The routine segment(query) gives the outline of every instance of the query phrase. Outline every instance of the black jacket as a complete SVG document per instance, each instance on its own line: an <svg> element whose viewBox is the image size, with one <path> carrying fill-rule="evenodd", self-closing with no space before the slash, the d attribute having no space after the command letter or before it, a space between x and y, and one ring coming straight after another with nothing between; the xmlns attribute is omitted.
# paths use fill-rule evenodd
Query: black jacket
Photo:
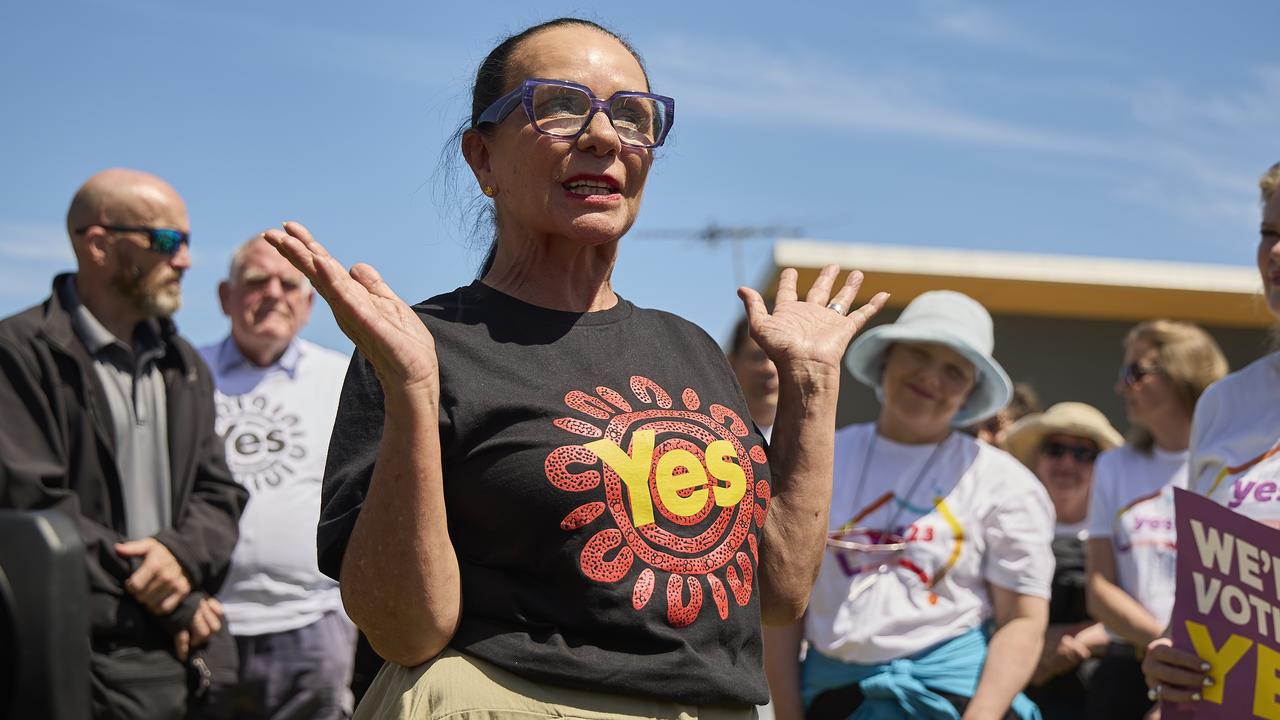
<svg viewBox="0 0 1280 720"><path fill-rule="evenodd" d="M112 545L124 541L125 517L108 401L86 349L73 330L70 315L55 291L64 276L59 276L52 296L41 304L0 321L0 507L22 509L58 508L76 522L85 544L90 594L90 622L94 643L171 647L173 633L187 626L201 592L213 595L223 582L238 535L238 520L249 495L233 479L225 463L223 441L214 431L215 412L211 374L192 347L178 335L171 321L160 321L165 354L157 363L165 383L174 524L154 536L171 551L191 581L194 593L168 618L157 618L132 599L123 584L140 561L119 557Z"/></svg>

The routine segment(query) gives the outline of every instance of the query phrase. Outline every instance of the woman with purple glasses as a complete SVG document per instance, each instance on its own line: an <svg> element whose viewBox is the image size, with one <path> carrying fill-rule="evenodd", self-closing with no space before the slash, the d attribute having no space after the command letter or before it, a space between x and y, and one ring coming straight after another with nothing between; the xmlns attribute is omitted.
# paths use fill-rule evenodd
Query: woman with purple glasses
<svg viewBox="0 0 1280 720"><path fill-rule="evenodd" d="M820 562L828 508L840 359L852 337L885 302L883 294L849 314L861 277L855 272L833 293L837 268L827 267L803 300L796 296L796 272L784 271L772 313L756 291L741 289L753 337L778 366L781 386L777 420L768 452L717 344L698 328L670 314L635 307L617 294L609 282L621 238L635 221L649 169L672 124L675 101L652 93L638 54L617 36L592 22L564 18L530 28L498 44L477 70L470 123L461 134L461 152L492 207L497 238L479 280L409 308L368 265L345 270L297 223L266 235L313 282L358 350L348 372L329 456L318 537L320 568L341 581L346 610L387 662L365 697L356 717L530 716L750 718L768 695L761 664L761 622L792 622L801 615Z"/></svg>

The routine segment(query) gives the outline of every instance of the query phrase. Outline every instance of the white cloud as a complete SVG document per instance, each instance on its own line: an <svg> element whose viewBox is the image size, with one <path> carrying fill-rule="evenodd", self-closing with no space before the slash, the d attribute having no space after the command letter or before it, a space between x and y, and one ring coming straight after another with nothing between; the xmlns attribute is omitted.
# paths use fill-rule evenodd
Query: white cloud
<svg viewBox="0 0 1280 720"><path fill-rule="evenodd" d="M7 262L26 261L61 264L74 263L74 257L64 227L54 225L0 220L0 258Z"/></svg>
<svg viewBox="0 0 1280 720"><path fill-rule="evenodd" d="M39 302L49 294L53 276L57 273L74 269L75 263L65 229L59 225L0 219L0 316L5 316Z"/></svg>
<svg viewBox="0 0 1280 720"><path fill-rule="evenodd" d="M1131 106L1134 116L1148 127L1210 141L1222 138L1225 132L1231 139L1243 135L1273 144L1276 111L1280 106L1280 66L1269 65L1251 68L1243 72L1243 86L1226 92L1196 93L1168 79L1156 79L1132 92Z"/></svg>
<svg viewBox="0 0 1280 720"><path fill-rule="evenodd" d="M1275 109L1280 107L1280 66L1261 66L1242 71L1238 77L1226 76L1205 92L1167 78L1150 79L1130 93L1129 107L1140 132L1153 139L1143 144L1148 164L1164 172L1154 173L1141 189L1123 193L1126 197L1185 219L1204 223L1227 222L1231 227L1254 228L1258 220L1257 178L1275 158L1255 155L1258 148L1274 148Z"/></svg>
<svg viewBox="0 0 1280 720"><path fill-rule="evenodd" d="M1206 225L1214 225L1232 230L1256 226L1259 212L1257 203L1247 200L1245 194L1218 192L1202 188L1190 189L1159 177L1146 177L1115 187L1112 197L1156 210L1163 214ZM1224 232L1228 236L1234 236L1234 232Z"/></svg>
<svg viewBox="0 0 1280 720"><path fill-rule="evenodd" d="M454 87L441 81L447 79L441 68L460 68L456 54L438 48L435 44L393 36L362 33L352 30L335 30L308 24L295 16L286 23L260 15L236 12L219 5L216 10L192 4L134 0L122 2L113 0L103 4L115 10L123 9L183 26L195 25L205 29L216 28L227 38L228 47L246 47L305 65L354 73L377 81L394 83L418 90L434 87Z"/></svg>
<svg viewBox="0 0 1280 720"><path fill-rule="evenodd" d="M950 37L981 44L1008 43L1017 36L1009 23L986 9L973 5L937 7L935 11L926 13L926 17L934 31Z"/></svg>
<svg viewBox="0 0 1280 720"><path fill-rule="evenodd" d="M1076 104L1088 113L1108 113L1118 118L1109 132L1086 132L1000 117L997 113L969 109L979 102L972 94L939 81L941 74L924 66L857 68L835 57L737 42L721 45L670 36L655 57L666 87L682 99L681 109L782 134L805 127L1087 159L1099 172L1113 197L1205 224L1256 220L1257 207L1253 200L1257 168L1241 166L1239 149L1229 145L1239 134L1271 132L1275 107L1280 107L1280 68L1262 68L1248 75L1254 84L1246 91L1198 100L1173 83L1151 80L1143 89L1144 97L1125 103L1135 95L1104 76L1112 88L1102 95L1080 83L1081 98L1056 97L1058 104ZM970 34L992 37L1003 27L980 13L960 23ZM1012 89L1000 98L1006 102L1019 94Z"/></svg>
<svg viewBox="0 0 1280 720"><path fill-rule="evenodd" d="M830 58L810 54L786 53L742 46L716 47L705 42L693 43L671 38L656 56L663 76L674 79L663 84L684 100L681 107L749 123L865 130L969 144L1099 156L1127 155L1126 146L1118 142L1014 123L974 113L950 104L927 73L906 71L866 73L844 66Z"/></svg>
<svg viewBox="0 0 1280 720"><path fill-rule="evenodd" d="M918 25L914 31L995 52L1022 56L1048 62L1095 65L1121 62L1121 57L1095 46L1075 47L1064 43L1058 38L1039 34L1005 16L969 1L957 2L950 0L928 0L918 3Z"/></svg>

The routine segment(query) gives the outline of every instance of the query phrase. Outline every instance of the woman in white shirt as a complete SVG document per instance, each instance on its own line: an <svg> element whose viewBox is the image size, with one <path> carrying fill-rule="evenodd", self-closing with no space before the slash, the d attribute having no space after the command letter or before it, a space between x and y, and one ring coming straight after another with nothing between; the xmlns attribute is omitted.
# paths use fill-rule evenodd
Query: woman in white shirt
<svg viewBox="0 0 1280 720"><path fill-rule="evenodd" d="M1090 614L1105 624L1113 639L1093 676L1089 717L1104 720L1140 720L1151 707L1136 648L1144 648L1163 633L1171 612L1174 593L1176 549L1172 487L1186 487L1186 467L1193 409L1204 390L1226 374L1227 363L1217 343L1202 329L1190 323L1161 319L1140 323L1127 334L1123 361L1115 389L1123 397L1131 430L1127 444L1104 454L1096 461L1088 524L1087 564L1088 570L1087 593Z"/></svg>
<svg viewBox="0 0 1280 720"><path fill-rule="evenodd" d="M1082 402L1057 402L1045 412L1024 417L1008 430L1005 448L1037 474L1053 503L1057 522L1052 547L1056 563L1053 580L1045 645L1027 694L1036 702L1046 720L1077 720L1082 717L1090 717L1087 686L1109 641L1105 628L1091 617L1087 609L1085 556L1086 522L1098 453L1121 446L1123 437L1099 410Z"/></svg>
<svg viewBox="0 0 1280 720"><path fill-rule="evenodd" d="M1280 353L1272 353L1233 373L1209 388L1196 406L1191 432L1187 487L1260 522L1280 527L1280 503L1275 500L1280 481L1280 459L1276 453L1280 424ZM1189 651L1174 648L1167 638L1159 638L1149 645L1143 668L1151 698L1174 702L1199 702L1201 689L1209 683L1208 664ZM1260 181L1263 210L1256 259L1269 311L1280 320L1280 162L1272 166Z"/></svg>
<svg viewBox="0 0 1280 720"><path fill-rule="evenodd" d="M1011 455L956 430L995 413L1010 397L1009 379L994 358L991 317L979 303L955 291L933 291L914 299L896 323L871 329L850 350L845 363L855 378L875 388L882 402L878 421L837 431L829 542L805 619L798 625L766 631L766 668L778 718L824 717L1039 718L1035 705L1019 693L1031 676L1045 631L1053 563L1050 547L1055 518L1049 498L1037 479ZM802 638L810 644L803 664L796 663Z"/></svg>

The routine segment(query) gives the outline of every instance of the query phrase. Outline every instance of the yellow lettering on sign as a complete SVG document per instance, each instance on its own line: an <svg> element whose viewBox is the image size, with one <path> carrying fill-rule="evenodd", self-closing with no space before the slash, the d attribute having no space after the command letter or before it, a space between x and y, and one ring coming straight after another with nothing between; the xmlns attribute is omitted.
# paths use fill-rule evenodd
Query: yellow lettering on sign
<svg viewBox="0 0 1280 720"><path fill-rule="evenodd" d="M737 505L746 492L746 479L744 471L737 461L738 457L732 443L727 440L717 440L708 444L705 453L707 465L710 475L725 484L715 486L715 502L718 506L729 507Z"/></svg>
<svg viewBox="0 0 1280 720"><path fill-rule="evenodd" d="M654 523L653 507L648 485L652 463L655 441L655 432L651 430L640 430L632 434L630 454L626 453L615 443L607 438L588 443L583 446L594 453L620 477L627 489L634 525L638 527Z"/></svg>
<svg viewBox="0 0 1280 720"><path fill-rule="evenodd" d="M1210 664L1209 674L1213 680L1213 684L1203 690L1202 697L1206 701L1221 705L1226 684L1225 677L1253 645L1253 641L1233 633L1221 647L1216 649L1206 625L1188 620L1185 624L1196 655Z"/></svg>
<svg viewBox="0 0 1280 720"><path fill-rule="evenodd" d="M662 455L658 460L655 478L655 483L658 496L664 507L677 516L688 517L697 513L705 506L707 498L707 475L697 457L687 450L673 449ZM680 491L694 489L687 497L681 497ZM683 473L676 473L677 469L683 469Z"/></svg>
<svg viewBox="0 0 1280 720"><path fill-rule="evenodd" d="M1280 720L1280 705L1277 701L1277 697L1280 693L1280 653L1260 643L1256 643L1257 665L1253 706L1254 716L1271 720Z"/></svg>

